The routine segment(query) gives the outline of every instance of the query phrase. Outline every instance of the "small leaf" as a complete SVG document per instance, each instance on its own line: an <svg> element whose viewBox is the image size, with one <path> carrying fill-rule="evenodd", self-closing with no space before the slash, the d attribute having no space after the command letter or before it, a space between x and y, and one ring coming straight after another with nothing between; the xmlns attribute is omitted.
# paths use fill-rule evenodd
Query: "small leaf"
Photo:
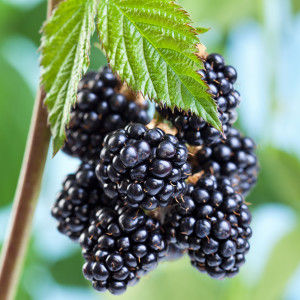
<svg viewBox="0 0 300 300"><path fill-rule="evenodd" d="M211 28L197 27L196 30L198 34L203 34L209 31Z"/></svg>
<svg viewBox="0 0 300 300"><path fill-rule="evenodd" d="M50 19L43 28L43 34L41 48L42 56L41 60L42 72L42 83L47 93L45 103L48 107L49 116L48 118L51 128L53 140L53 153L55 154L60 149L64 142L65 138L65 127L70 118L70 112L71 106L75 104L78 83L83 73L87 70L89 63L90 39L95 27L94 20L96 13L96 0L69 0L61 3L55 11Z"/></svg>
<svg viewBox="0 0 300 300"><path fill-rule="evenodd" d="M121 79L125 81L134 91L138 91L159 103L167 104L171 108L178 107L186 111L190 110L218 129L223 130L218 117L217 107L211 96L207 91L208 86L195 71L203 68L203 63L194 55L197 51L196 46L199 42L196 29L192 28L190 18L180 6L167 0L101 0L98 7L98 34L113 71L118 73Z"/></svg>

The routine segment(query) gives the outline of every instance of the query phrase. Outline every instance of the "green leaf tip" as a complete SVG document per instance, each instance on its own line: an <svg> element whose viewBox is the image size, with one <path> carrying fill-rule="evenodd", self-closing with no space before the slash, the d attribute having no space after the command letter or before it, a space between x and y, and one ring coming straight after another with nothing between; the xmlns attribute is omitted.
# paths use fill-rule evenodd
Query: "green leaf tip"
<svg viewBox="0 0 300 300"><path fill-rule="evenodd" d="M211 28L197 27L196 26L196 30L198 34L203 34L209 31L210 29L211 31Z"/></svg>
<svg viewBox="0 0 300 300"><path fill-rule="evenodd" d="M85 73L89 65L90 39L91 35L94 31L95 27L94 19L96 14L97 1L93 0L68 0L60 3L49 20L42 28L43 35L41 45L41 65L42 69L41 82L46 92L46 96L45 103L48 108L48 121L50 125L53 141L53 154L55 155L63 145L65 140L65 128L70 118L70 114L71 106L75 104L78 84L83 72Z"/></svg>

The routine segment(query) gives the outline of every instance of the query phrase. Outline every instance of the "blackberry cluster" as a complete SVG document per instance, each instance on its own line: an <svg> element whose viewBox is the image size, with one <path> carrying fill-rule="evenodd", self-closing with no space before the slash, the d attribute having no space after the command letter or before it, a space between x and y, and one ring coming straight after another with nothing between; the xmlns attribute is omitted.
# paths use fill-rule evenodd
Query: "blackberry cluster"
<svg viewBox="0 0 300 300"><path fill-rule="evenodd" d="M82 78L78 89L76 106L72 109L70 122L66 130L66 134L67 140L63 149L66 153L86 161L98 159L99 153L101 149L103 140L106 134L125 126L130 122L138 122L147 125L150 121L147 111L148 105L146 100L139 105L133 101L130 97L120 92L121 84L108 67L104 67L99 73L93 72L88 73Z"/></svg>
<svg viewBox="0 0 300 300"><path fill-rule="evenodd" d="M179 142L175 136L168 134L158 128L152 129L148 129L142 124L133 123L106 136L103 147L100 154L100 161L96 168L96 173L99 179L103 184L104 191L109 198L114 199L122 199L126 205L136 208L140 206L144 209L149 210L153 210L159 207L167 207L174 199L184 195L187 187L185 180L191 173L191 165L187 162L188 154L187 147Z"/></svg>
<svg viewBox="0 0 300 300"><path fill-rule="evenodd" d="M239 271L239 267L245 262L245 255L249 249L248 239L253 235L250 227L251 215L247 207L241 194L235 192L229 179L225 177L217 179L211 175L199 179L195 186L190 185L187 194L183 198L178 200L178 205L174 206L169 212L166 217L165 226L169 242L173 243L182 249L189 249L189 253L192 263L199 271L208 273L211 277L219 279L233 276Z"/></svg>
<svg viewBox="0 0 300 300"><path fill-rule="evenodd" d="M218 110L220 114L220 120L223 126L224 133L226 134L231 126L237 120L237 114L236 109L240 101L240 94L234 89L233 85L237 78L237 71L231 66L225 65L224 58L219 54L209 54L204 64L205 69L199 71L199 73L205 82L206 81L213 98L218 106ZM169 107L156 105L156 110L160 113L162 117L170 121L178 130L177 136L179 140L194 146L199 146L204 144L208 145L218 141L221 137L220 132L200 118L190 112L181 111L176 107L173 112Z"/></svg>
<svg viewBox="0 0 300 300"><path fill-rule="evenodd" d="M140 209L117 207L114 210L109 208L103 208L97 211L88 229L80 236L80 242L83 249L83 254L86 262L83 267L83 272L85 277L92 282L94 288L101 292L108 290L113 294L121 294L126 291L127 286L131 286L137 283L140 277L155 269L159 261L165 257L168 246L165 240L162 232L160 223L156 220L148 216Z"/></svg>
<svg viewBox="0 0 300 300"><path fill-rule="evenodd" d="M95 165L86 163L82 163L76 172L67 176L63 183L63 188L59 193L53 206L51 211L52 215L58 222L57 227L60 232L66 235L73 240L77 241L81 234L86 228L88 225L90 220L90 216L94 209L103 205L107 206L112 205L112 201L106 197L103 191L101 183L97 179L94 171Z"/></svg>
<svg viewBox="0 0 300 300"><path fill-rule="evenodd" d="M227 139L223 139L213 145L205 145L192 157L190 157L190 162L193 167L193 173L201 172L205 174L210 173L217 177L224 176L230 178L235 189L237 191L246 196L256 183L259 169L258 161L255 152L256 146L254 142L251 138L243 136L240 131L232 127L228 132Z"/></svg>
<svg viewBox="0 0 300 300"><path fill-rule="evenodd" d="M240 94L232 87L238 75L233 67L225 65L223 57L218 54L210 54L204 63L205 70L198 71L206 82L218 105L220 116L227 139L222 138L218 131L190 112L172 111L168 108L155 107L162 117L172 122L160 123L156 120L146 127L150 120L147 114L147 105L141 101L137 104L130 93L125 91L118 80L108 68L86 74L79 84L77 102L71 113L71 122L66 130L67 140L64 151L81 159L81 165L75 173L67 176L52 208L52 216L58 220L58 230L80 244L84 260L83 273L97 291L109 291L113 294L121 294L139 281L140 277L155 269L160 261L177 259L187 254L195 268L217 279L234 276L245 261L245 256L249 249L249 240L252 234L250 226L251 216L244 198L255 185L259 168L253 140L244 136L232 126L237 117L236 108L240 101ZM173 124L177 129L177 136L167 133L172 131L167 125Z"/></svg>

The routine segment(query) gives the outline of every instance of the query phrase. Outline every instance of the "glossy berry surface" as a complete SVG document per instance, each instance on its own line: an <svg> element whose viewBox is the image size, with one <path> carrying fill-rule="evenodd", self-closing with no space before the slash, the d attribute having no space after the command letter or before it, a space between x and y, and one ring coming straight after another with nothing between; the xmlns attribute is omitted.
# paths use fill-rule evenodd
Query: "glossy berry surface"
<svg viewBox="0 0 300 300"><path fill-rule="evenodd" d="M232 127L229 131L226 139L222 139L213 145L204 146L196 153L197 154L189 159L193 167L193 173L201 172L210 173L216 177L225 176L230 179L235 190L245 195L248 194L256 183L259 170L258 160L255 152L256 146L254 142L251 138L243 136L240 131Z"/></svg>
<svg viewBox="0 0 300 300"><path fill-rule="evenodd" d="M209 86L209 90L218 107L218 110L220 114L220 120L222 124L225 135L231 126L237 119L237 114L236 109L240 102L240 96L233 86L237 78L237 71L231 66L225 65L224 58L218 54L209 54L204 64L205 69L199 71L199 73ZM179 109L175 108L173 112L167 107L156 105L156 110L160 113L162 117L172 122L172 123L178 130L177 136L180 140L185 142L190 145L196 146L212 144L220 140L221 137L220 132L205 122L204 120L189 112L180 111Z"/></svg>
<svg viewBox="0 0 300 300"><path fill-rule="evenodd" d="M125 205L136 208L141 207L147 210L153 210L160 206L165 207L169 205L174 199L180 197L185 193L187 186L184 180L190 175L191 167L187 161L188 153L186 146L180 143L176 137L165 133L160 129L147 129L143 124L133 123L126 126L125 129L120 129L106 136L104 141L104 145L100 155L100 161L96 168L96 173L99 179L103 184L104 191L109 198L116 199L122 199Z"/></svg>
<svg viewBox="0 0 300 300"><path fill-rule="evenodd" d="M106 67L98 72L91 72L84 75L80 83L77 94L77 102L71 113L71 118L69 124L66 129L66 135L67 139L63 149L66 153L80 158L85 161L92 159L98 159L99 153L102 147L103 138L106 134L123 127L130 122L138 122L147 125L150 121L147 111L148 105L146 101L140 104L135 103L133 99L119 92L121 84L113 74L109 68Z"/></svg>
<svg viewBox="0 0 300 300"><path fill-rule="evenodd" d="M74 241L79 242L85 262L82 269L84 277L90 281L95 290L102 292L108 291L115 295L123 294L129 286L137 284L141 277L157 267L158 263L165 260L175 260L187 254L193 267L215 279L235 276L245 261L245 257L250 248L249 240L252 234L250 225L252 217L244 198L256 184L259 169L255 142L232 126L237 118L237 108L241 97L234 87L237 77L236 69L226 63L221 54L213 53L206 57L203 70L197 71L207 85L218 108L219 116L226 138L201 118L191 113L156 105L156 111L161 115L147 126L150 121L147 101L141 99L125 88L107 66L96 72L90 72L84 75L78 86L76 105L72 108L70 122L66 130L67 138L63 150L70 155L80 158L82 162L76 173L67 176L52 208L52 215L57 221L58 230ZM153 124L175 133L169 135L159 128L152 128Z"/></svg>
<svg viewBox="0 0 300 300"><path fill-rule="evenodd" d="M87 163L82 163L78 169L74 174L69 174L64 181L62 190L59 193L53 206L51 211L52 215L58 222L57 227L60 232L66 235L73 240L77 241L79 237L89 224L91 215L94 209L104 206L110 206L116 204L104 194L101 183L97 179L95 173L95 165Z"/></svg>
<svg viewBox="0 0 300 300"><path fill-rule="evenodd" d="M86 262L83 267L83 273L86 279L90 280L96 290L101 291L109 290L113 294L119 295L125 292L128 286L131 286L137 283L141 277L157 267L159 261L163 259L168 251L168 246L164 238L160 223L156 220L148 216L140 209L126 208L117 206L115 209L103 208L97 211L88 229L80 236L80 243L83 250L83 254Z"/></svg>
<svg viewBox="0 0 300 300"><path fill-rule="evenodd" d="M211 277L219 279L233 276L238 272L239 268L245 261L245 256L249 249L249 239L252 233L250 226L251 219L251 215L247 206L244 202L242 195L236 192L227 178L221 178L218 180L213 176L206 176L198 180L195 186L190 185L187 194L178 200L178 204L167 213L164 226L165 227L167 239L181 249L189 249L189 253L192 263L199 271L208 273Z"/></svg>

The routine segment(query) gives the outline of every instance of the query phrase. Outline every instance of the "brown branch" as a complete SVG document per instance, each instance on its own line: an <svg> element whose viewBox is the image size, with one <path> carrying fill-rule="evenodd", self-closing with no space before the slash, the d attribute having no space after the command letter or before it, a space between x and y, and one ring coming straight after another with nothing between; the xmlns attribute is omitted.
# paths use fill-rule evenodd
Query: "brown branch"
<svg viewBox="0 0 300 300"><path fill-rule="evenodd" d="M11 215L7 238L4 243L1 255L0 264L0 300L10 300L14 299L18 286L20 276L24 262L30 238L31 227L35 209L40 190L41 183L50 140L50 132L47 125L47 111L43 104L45 94L39 87L37 94L34 108L24 157L17 188ZM49 17L54 7L58 4L59 0L48 0L48 11L47 16Z"/></svg>
<svg viewBox="0 0 300 300"><path fill-rule="evenodd" d="M47 114L46 110L43 106L43 101L44 95L40 90L38 92L29 134L27 142L26 149L18 184L10 219L10 226L8 230L8 235L3 247L0 264L0 300L9 300L14 298L25 257L28 244L30 237L31 226L35 208L40 189L41 181L47 154L49 146L50 136L49 130L47 126Z"/></svg>

